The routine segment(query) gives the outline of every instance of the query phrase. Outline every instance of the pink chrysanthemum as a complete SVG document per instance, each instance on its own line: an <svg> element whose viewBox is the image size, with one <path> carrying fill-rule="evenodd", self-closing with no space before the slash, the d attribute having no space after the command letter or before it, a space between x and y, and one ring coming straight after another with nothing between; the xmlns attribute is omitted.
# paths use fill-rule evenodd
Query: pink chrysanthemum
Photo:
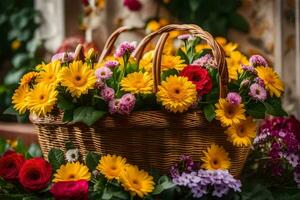
<svg viewBox="0 0 300 200"><path fill-rule="evenodd" d="M266 100L267 96L267 93L265 89L260 85L256 83L255 83L250 86L250 90L249 94L253 99L262 101Z"/></svg>
<svg viewBox="0 0 300 200"><path fill-rule="evenodd" d="M115 93L114 89L109 87L105 87L105 88L101 90L100 94L102 98L106 101L111 101L114 97Z"/></svg>
<svg viewBox="0 0 300 200"><path fill-rule="evenodd" d="M182 41L188 40L192 38L192 35L188 34L181 34L183 35L179 35L177 38L180 40L184 40Z"/></svg>
<svg viewBox="0 0 300 200"><path fill-rule="evenodd" d="M113 68L112 69L118 66L119 64L119 62L117 61L110 60L106 62L105 62L104 66L109 68Z"/></svg>
<svg viewBox="0 0 300 200"><path fill-rule="evenodd" d="M125 54L126 53L130 54L135 50L136 46L136 42L132 42L130 43L126 41L124 42L122 42L117 48L114 54L114 57L117 58L123 57Z"/></svg>
<svg viewBox="0 0 300 200"><path fill-rule="evenodd" d="M120 100L120 114L124 114L129 115L132 111L135 105L136 99L134 95L129 93L128 93L124 95L123 95L121 99Z"/></svg>
<svg viewBox="0 0 300 200"><path fill-rule="evenodd" d="M205 68L211 67L216 68L216 64L213 58L210 54L207 54L198 59L194 60L195 61L191 64L195 65L199 65L203 67L207 67Z"/></svg>
<svg viewBox="0 0 300 200"><path fill-rule="evenodd" d="M52 56L51 61L51 62L54 61L58 60L62 62L63 63L72 61L74 58L74 54L71 52L61 52L63 53L58 53Z"/></svg>
<svg viewBox="0 0 300 200"><path fill-rule="evenodd" d="M94 87L97 89L99 89L99 90L103 88L105 85L104 81L100 79L97 79L97 80Z"/></svg>
<svg viewBox="0 0 300 200"><path fill-rule="evenodd" d="M112 114L118 113L120 109L120 99L111 99L113 100L109 101L108 108L109 106L109 113Z"/></svg>
<svg viewBox="0 0 300 200"><path fill-rule="evenodd" d="M234 105L240 104L242 102L242 98L241 97L238 93L234 92L230 92L229 94L228 92L227 98L228 102L229 102Z"/></svg>
<svg viewBox="0 0 300 200"><path fill-rule="evenodd" d="M95 75L97 79L105 80L111 77L113 73L112 72L108 67L102 67L100 68L95 71Z"/></svg>
<svg viewBox="0 0 300 200"><path fill-rule="evenodd" d="M255 67L256 66L268 66L268 64L265 58L259 55L254 55L252 56L251 56L249 60L251 64L251 65Z"/></svg>

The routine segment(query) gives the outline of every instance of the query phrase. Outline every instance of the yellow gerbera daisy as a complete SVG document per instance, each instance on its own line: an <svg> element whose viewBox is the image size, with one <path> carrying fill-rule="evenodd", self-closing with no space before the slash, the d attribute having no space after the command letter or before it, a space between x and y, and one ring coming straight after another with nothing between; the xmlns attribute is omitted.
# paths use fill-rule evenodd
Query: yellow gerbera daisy
<svg viewBox="0 0 300 200"><path fill-rule="evenodd" d="M249 65L249 62L246 56L244 56L241 52L237 51L234 51L230 53L230 57L228 57L226 58L228 69L229 77L229 81L233 80L237 80L238 78L238 73L241 73L242 71L241 63L242 64Z"/></svg>
<svg viewBox="0 0 300 200"><path fill-rule="evenodd" d="M229 43L222 45L223 48L227 56L230 56L232 52L233 52L238 48L238 44L236 43L229 42Z"/></svg>
<svg viewBox="0 0 300 200"><path fill-rule="evenodd" d="M219 145L212 144L211 146L207 148L207 151L204 151L204 156L200 159L204 162L201 167L207 170L229 169L231 164L229 157L229 155L222 146L217 146Z"/></svg>
<svg viewBox="0 0 300 200"><path fill-rule="evenodd" d="M29 72L27 73L22 77L20 81L20 85L27 85L33 82L35 79L39 74L38 72Z"/></svg>
<svg viewBox="0 0 300 200"><path fill-rule="evenodd" d="M141 199L142 198L150 193L154 190L154 186L155 184L153 180L153 177L151 176L146 172L142 170L139 170L137 166L128 165L125 169L125 170L122 176L121 181L122 185L125 189L126 190L130 192L132 196L138 195Z"/></svg>
<svg viewBox="0 0 300 200"><path fill-rule="evenodd" d="M217 104L215 105L216 107L215 114L216 112L216 119L221 121L221 124L224 126L229 126L233 124L237 124L241 122L241 120L245 120L246 119L245 114L244 104L232 104L225 99L221 98Z"/></svg>
<svg viewBox="0 0 300 200"><path fill-rule="evenodd" d="M153 32L158 30L161 26L159 22L155 20L151 20L151 21L147 23L146 28L146 32L149 33Z"/></svg>
<svg viewBox="0 0 300 200"><path fill-rule="evenodd" d="M124 171L126 165L126 158L122 158L121 156L111 155L107 154L109 155L103 156L102 156L97 167L97 171L98 170L109 180L115 179L119 180L121 176Z"/></svg>
<svg viewBox="0 0 300 200"><path fill-rule="evenodd" d="M28 106L27 97L29 90L29 86L27 85L21 85L15 90L14 94L12 98L12 102L14 105L14 109L20 113L20 114L24 114L27 110Z"/></svg>
<svg viewBox="0 0 300 200"><path fill-rule="evenodd" d="M194 84L191 82L185 77L170 76L166 79L167 80L162 82L160 86L158 87L159 91L157 93L157 97L158 101L162 102L162 104L166 109L171 111L175 113L178 112L182 112L188 110L189 107L194 104L197 98L197 92Z"/></svg>
<svg viewBox="0 0 300 200"><path fill-rule="evenodd" d="M152 50L144 54L142 58L139 63L140 68L146 69L144 70L150 73L152 73L152 63L154 54L154 50Z"/></svg>
<svg viewBox="0 0 300 200"><path fill-rule="evenodd" d="M54 61L48 64L43 67L43 71L40 72L39 75L36 80L38 83L53 84L55 87L59 81L59 74L61 69L61 65L60 61Z"/></svg>
<svg viewBox="0 0 300 200"><path fill-rule="evenodd" d="M222 37L217 37L216 36L215 41L222 46L226 45L227 43L227 42L226 38Z"/></svg>
<svg viewBox="0 0 300 200"><path fill-rule="evenodd" d="M228 140L232 142L234 145L239 147L243 146L247 146L251 145L251 141L256 135L256 123L251 119L253 118L249 117L247 119L242 121L238 124L234 124L226 130L226 132L228 135Z"/></svg>
<svg viewBox="0 0 300 200"><path fill-rule="evenodd" d="M67 87L67 91L71 92L72 97L79 97L83 94L87 94L89 89L93 89L93 87L96 81L96 78L92 69L91 70L85 62L84 64L80 61L74 61L68 65L70 66L62 69L60 75L61 85Z"/></svg>
<svg viewBox="0 0 300 200"><path fill-rule="evenodd" d="M33 113L39 116L43 116L52 111L53 108L56 103L58 93L52 85L49 85L41 83L35 86L32 91L28 93L28 99L27 97L28 105L28 109Z"/></svg>
<svg viewBox="0 0 300 200"><path fill-rule="evenodd" d="M282 93L284 90L284 85L282 81L280 80L279 76L273 69L269 67L259 66L260 67L256 67L256 69L258 77L264 81L265 87L269 92L271 96L273 96L280 97Z"/></svg>
<svg viewBox="0 0 300 200"><path fill-rule="evenodd" d="M142 93L140 94L149 94L152 92L153 82L150 75L146 72L145 73L141 72L135 72L129 74L121 80L120 85L122 86L122 90L134 94Z"/></svg>
<svg viewBox="0 0 300 200"><path fill-rule="evenodd" d="M63 165L61 165L54 175L53 183L59 182L66 181L73 181L84 180L89 181L91 178L91 174L89 171L88 167L84 165L79 162L68 162L67 164Z"/></svg>
<svg viewBox="0 0 300 200"><path fill-rule="evenodd" d="M183 63L185 62L184 61L183 59L182 61L180 56L164 55L162 57L161 66L161 70L164 71L171 69L175 69L179 71L180 71L187 65Z"/></svg>

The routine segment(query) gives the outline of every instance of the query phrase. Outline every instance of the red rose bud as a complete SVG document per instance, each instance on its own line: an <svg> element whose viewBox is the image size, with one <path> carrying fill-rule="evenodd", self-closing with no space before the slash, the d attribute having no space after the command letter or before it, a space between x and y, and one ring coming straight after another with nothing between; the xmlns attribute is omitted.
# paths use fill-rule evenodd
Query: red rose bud
<svg viewBox="0 0 300 200"><path fill-rule="evenodd" d="M21 168L25 161L24 155L10 151L9 153L5 153L3 157L0 158L0 175L4 180L9 181L14 181L18 180L18 175Z"/></svg>
<svg viewBox="0 0 300 200"><path fill-rule="evenodd" d="M195 84L196 88L197 91L200 96L202 96L209 93L212 89L212 81L208 71L200 66L196 65L189 65L186 67L181 71L180 76L183 76L188 78L188 80Z"/></svg>
<svg viewBox="0 0 300 200"><path fill-rule="evenodd" d="M124 0L123 3L123 5L129 9L131 11L138 11L142 8L142 4L141 3L139 0Z"/></svg>
<svg viewBox="0 0 300 200"><path fill-rule="evenodd" d="M78 181L70 181L58 182L52 185L50 192L54 197L57 200L87 200L88 198L88 182L84 180L80 180Z"/></svg>
<svg viewBox="0 0 300 200"><path fill-rule="evenodd" d="M47 187L50 180L51 179L52 171L51 165L46 161L41 158L32 158L34 159L26 160L19 173L19 180L21 184L26 190L31 191L36 191L41 190Z"/></svg>

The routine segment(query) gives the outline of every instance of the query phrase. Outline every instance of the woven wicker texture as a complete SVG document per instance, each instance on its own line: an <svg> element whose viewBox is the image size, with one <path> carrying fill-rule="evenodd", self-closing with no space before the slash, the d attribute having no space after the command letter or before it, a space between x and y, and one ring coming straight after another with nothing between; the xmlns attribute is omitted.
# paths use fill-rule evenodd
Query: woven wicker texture
<svg viewBox="0 0 300 200"><path fill-rule="evenodd" d="M167 173L171 166L178 162L180 156L184 154L189 155L195 160L199 160L205 150L213 143L223 146L229 153L232 164L230 171L236 178L240 174L246 159L249 149L248 147L234 147L231 143L227 141L227 136L217 120L210 123L206 120L201 112L192 112L181 114L166 113L162 111L144 111L142 112L135 112L128 116L107 116L102 119L91 127L77 123L75 124L62 122L62 113L51 115L41 118L31 115L31 121L37 126L39 141L44 155L47 155L50 148L63 148L66 141L72 141L79 149L81 154L85 155L89 151L94 151L106 154L114 154L126 157L130 163L135 164L145 169L153 168L158 169L163 173ZM138 46L133 56L139 61L147 44L154 38L161 35L156 45L153 66L153 78L156 86L160 83L160 63L163 46L170 31L175 30L187 31L194 35L205 39L212 48L215 59L219 67L220 81L220 96L224 97L226 94L227 83L228 79L227 68L223 49L216 43L211 35L195 25L169 25L145 37ZM113 33L107 42L99 60L100 63L104 58L110 52L119 34L129 29L122 27Z"/></svg>

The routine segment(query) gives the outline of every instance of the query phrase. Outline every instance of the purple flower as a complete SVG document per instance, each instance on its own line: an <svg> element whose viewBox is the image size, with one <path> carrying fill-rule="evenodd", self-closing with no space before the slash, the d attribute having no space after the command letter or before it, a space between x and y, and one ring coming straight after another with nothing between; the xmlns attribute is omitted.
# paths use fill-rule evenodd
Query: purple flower
<svg viewBox="0 0 300 200"><path fill-rule="evenodd" d="M265 89L260 85L256 83L255 83L250 86L250 90L249 94L253 99L262 101L266 100L267 96L267 93Z"/></svg>
<svg viewBox="0 0 300 200"><path fill-rule="evenodd" d="M119 62L118 61L108 60L110 61L106 61L104 65L105 67L112 68L112 69L118 66L119 64Z"/></svg>
<svg viewBox="0 0 300 200"><path fill-rule="evenodd" d="M132 111L135 105L136 99L134 95L129 93L125 94L121 97L120 102L120 112L118 113L123 114L129 115Z"/></svg>
<svg viewBox="0 0 300 200"><path fill-rule="evenodd" d="M228 92L227 99L230 103L231 104L236 105L241 103L242 102L242 98L241 97L238 93L234 92L230 92L229 94Z"/></svg>
<svg viewBox="0 0 300 200"><path fill-rule="evenodd" d="M296 183L298 188L300 189L300 165L299 165L294 172L294 180Z"/></svg>
<svg viewBox="0 0 300 200"><path fill-rule="evenodd" d="M188 40L192 38L193 38L193 36L189 34L181 34L183 35L179 35L177 38L180 40L184 40L182 41Z"/></svg>
<svg viewBox="0 0 300 200"><path fill-rule="evenodd" d="M111 101L114 97L115 93L114 89L109 87L105 87L105 88L101 90L100 94L102 98L106 101Z"/></svg>
<svg viewBox="0 0 300 200"><path fill-rule="evenodd" d="M253 66L249 66L242 64L242 68L244 71L248 71L252 73L255 73L255 68Z"/></svg>
<svg viewBox="0 0 300 200"><path fill-rule="evenodd" d="M256 67L257 66L266 66L264 67L268 66L268 64L265 58L259 55L255 55L251 56L249 60L252 66Z"/></svg>
<svg viewBox="0 0 300 200"><path fill-rule="evenodd" d="M111 68L105 67L102 67L98 68L95 72L95 76L99 79L104 80L109 79L112 75L113 74L111 70L109 69Z"/></svg>
<svg viewBox="0 0 300 200"><path fill-rule="evenodd" d="M137 42L136 44L136 42L132 42L130 43L126 41L124 42L122 42L117 48L115 52L114 57L117 58L123 57L126 53L130 54L135 50Z"/></svg>
<svg viewBox="0 0 300 200"><path fill-rule="evenodd" d="M69 62L73 60L74 58L74 54L71 52L61 52L63 53L58 53L52 56L51 61L51 62L54 61L58 60L62 62L63 63Z"/></svg>
<svg viewBox="0 0 300 200"><path fill-rule="evenodd" d="M109 106L109 113L112 114L118 113L120 109L120 99L111 99L113 100L109 101L108 108Z"/></svg>
<svg viewBox="0 0 300 200"><path fill-rule="evenodd" d="M295 168L299 163L299 156L292 153L286 156L287 161L293 166L291 167Z"/></svg>
<svg viewBox="0 0 300 200"><path fill-rule="evenodd" d="M97 79L96 83L95 84L95 88L100 90L101 89L105 86L105 84L101 79Z"/></svg>
<svg viewBox="0 0 300 200"><path fill-rule="evenodd" d="M257 76L254 80L256 83L263 87L265 86L264 81L258 77Z"/></svg>

